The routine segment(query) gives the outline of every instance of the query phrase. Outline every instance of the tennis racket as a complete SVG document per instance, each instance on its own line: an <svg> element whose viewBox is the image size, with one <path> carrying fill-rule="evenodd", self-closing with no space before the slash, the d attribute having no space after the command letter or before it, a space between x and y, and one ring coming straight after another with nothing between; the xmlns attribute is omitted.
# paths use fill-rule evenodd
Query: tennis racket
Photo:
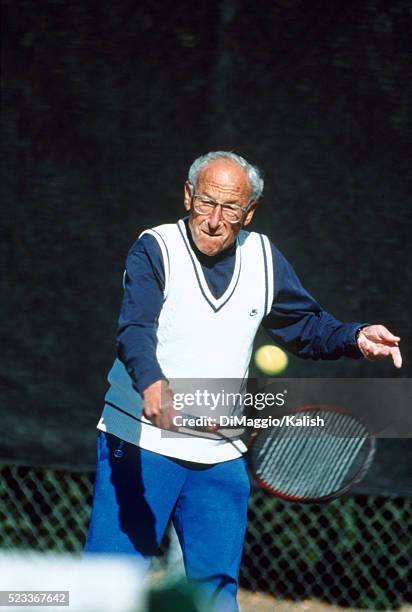
<svg viewBox="0 0 412 612"><path fill-rule="evenodd" d="M281 424L272 426L269 431L259 432L253 431L250 437L248 457L250 469L257 483L265 490L286 500L303 503L327 502L344 494L354 485L362 480L372 464L376 448L376 439L365 423L359 417L334 407L319 405L303 407L293 414L295 424L291 427ZM318 422L323 422L322 426L308 427L308 419L314 419Z"/></svg>
<svg viewBox="0 0 412 612"><path fill-rule="evenodd" d="M372 464L376 447L376 440L366 423L358 417L348 412L329 405L310 405L273 420L275 424L265 429L253 429L246 442L248 449L247 457L251 473L257 483L265 490L272 494L293 502L308 503L327 502L344 494L364 477ZM214 434L226 440L237 447L237 441L223 433L220 429L215 429ZM314 421L322 425L314 426L309 425Z"/></svg>

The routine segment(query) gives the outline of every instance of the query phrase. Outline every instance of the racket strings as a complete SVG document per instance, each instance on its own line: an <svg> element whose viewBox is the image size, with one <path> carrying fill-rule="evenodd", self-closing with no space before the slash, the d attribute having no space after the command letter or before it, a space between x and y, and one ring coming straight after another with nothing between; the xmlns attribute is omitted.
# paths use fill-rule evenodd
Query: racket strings
<svg viewBox="0 0 412 612"><path fill-rule="evenodd" d="M265 476L272 474L272 480L276 481L278 487L286 490L297 487L305 487L305 462L307 457L312 451L314 445L314 441L307 437L300 440L298 445L295 440L285 439L279 446L276 453L272 454L271 460L265 471Z"/></svg>
<svg viewBox="0 0 412 612"><path fill-rule="evenodd" d="M329 490L339 488L344 481L351 466L355 461L359 451L365 441L363 434L364 426L360 423L350 417L339 415L332 424L334 426L344 422L345 432L345 436L338 437L334 436L330 441L331 436L328 432L324 438L324 447L326 452L322 457L321 453L317 460L320 464L322 469L317 470L317 477L314 481L314 487L320 496L326 495ZM339 456L340 461L333 460Z"/></svg>
<svg viewBox="0 0 412 612"><path fill-rule="evenodd" d="M328 480L324 480L323 485L320 489L319 494L323 495L327 494L328 490L340 488L346 479L351 467L355 462L362 447L367 440L363 437L359 437L357 438L345 438L344 448L337 448L336 451L340 456L341 461L335 461L331 463L332 470Z"/></svg>
<svg viewBox="0 0 412 612"><path fill-rule="evenodd" d="M292 430L287 427L273 427L270 435L259 435L252 448L252 459L257 477L272 489L286 495L300 497L324 497L341 488L345 483L367 440L367 432L365 426L348 414L320 411L310 411L307 416L320 416L327 419L326 427L310 430L306 427L296 426Z"/></svg>
<svg viewBox="0 0 412 612"><path fill-rule="evenodd" d="M300 428L288 431L286 427L273 427L270 437L260 438L259 443L257 461L261 473L267 473L274 472L275 467L281 465L283 469L280 473L284 473L284 478L280 481L293 479L296 473L300 471L301 465L305 460L308 453L308 446L317 445L318 451L321 450L319 439L321 435L320 429L317 429L309 435L307 430ZM285 468L290 461L289 471L285 474Z"/></svg>

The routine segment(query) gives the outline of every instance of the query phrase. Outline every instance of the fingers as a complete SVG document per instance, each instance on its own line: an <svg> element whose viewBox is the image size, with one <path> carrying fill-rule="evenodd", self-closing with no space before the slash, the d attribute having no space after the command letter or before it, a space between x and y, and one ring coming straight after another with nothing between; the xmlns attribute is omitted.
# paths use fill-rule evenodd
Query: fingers
<svg viewBox="0 0 412 612"><path fill-rule="evenodd" d="M144 415L157 427L163 429L174 430L178 430L174 422L174 418L176 414L173 407L167 406L163 406L155 409L144 409Z"/></svg>
<svg viewBox="0 0 412 612"><path fill-rule="evenodd" d="M402 356L399 347L387 344L372 342L363 337L358 344L359 348L366 359L370 361L376 361L389 356L392 358L393 363L396 368L402 368Z"/></svg>
<svg viewBox="0 0 412 612"><path fill-rule="evenodd" d="M210 433L214 433L218 431L220 428L219 424L212 424L214 425L210 425L206 426L205 430Z"/></svg>
<svg viewBox="0 0 412 612"><path fill-rule="evenodd" d="M364 357L370 361L375 361L390 356L392 359L394 367L398 368L402 368L402 357L399 347L400 337L393 334L384 325L373 325L362 329L358 337L358 346Z"/></svg>
<svg viewBox="0 0 412 612"><path fill-rule="evenodd" d="M391 351L392 358L394 366L398 369L402 367L402 358L401 353L398 347L394 347Z"/></svg>
<svg viewBox="0 0 412 612"><path fill-rule="evenodd" d="M164 429L176 430L177 429L174 423L174 418L177 414L174 408L173 401L173 394L166 380L161 380L154 383L143 392L144 404L143 415L157 427Z"/></svg>
<svg viewBox="0 0 412 612"><path fill-rule="evenodd" d="M384 326L382 325L378 325L377 328L378 328L377 333L379 338L385 342L397 344L400 340L400 337L393 334Z"/></svg>
<svg viewBox="0 0 412 612"><path fill-rule="evenodd" d="M385 343L393 346L398 344L400 340L400 337L393 334L386 327L382 325L372 325L362 329L359 336L363 336L372 341Z"/></svg>
<svg viewBox="0 0 412 612"><path fill-rule="evenodd" d="M176 414L173 408L168 407L168 408L162 410L160 417L160 424L158 425L160 428L169 430L173 431L177 431L178 427L175 425L174 418Z"/></svg>
<svg viewBox="0 0 412 612"><path fill-rule="evenodd" d="M389 347L385 346L374 350L372 356L366 358L372 361L376 361L388 356L392 356L393 365L398 369L402 367L402 358L401 353L398 347Z"/></svg>

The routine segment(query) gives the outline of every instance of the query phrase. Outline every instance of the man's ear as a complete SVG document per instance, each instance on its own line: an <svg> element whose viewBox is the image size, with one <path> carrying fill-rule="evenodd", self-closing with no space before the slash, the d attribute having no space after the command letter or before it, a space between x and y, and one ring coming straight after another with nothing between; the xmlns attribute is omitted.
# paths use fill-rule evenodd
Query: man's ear
<svg viewBox="0 0 412 612"><path fill-rule="evenodd" d="M251 221L253 217L258 204L257 200L250 205L248 212L247 212L243 221L243 226L244 226L248 225Z"/></svg>
<svg viewBox="0 0 412 612"><path fill-rule="evenodd" d="M188 181L186 181L184 185L184 206L187 211L190 211L191 208L192 194L190 187L190 185Z"/></svg>

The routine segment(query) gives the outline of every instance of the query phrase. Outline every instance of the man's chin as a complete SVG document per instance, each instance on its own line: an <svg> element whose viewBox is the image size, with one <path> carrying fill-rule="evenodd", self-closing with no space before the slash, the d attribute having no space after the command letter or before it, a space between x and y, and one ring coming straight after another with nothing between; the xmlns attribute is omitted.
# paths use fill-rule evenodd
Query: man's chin
<svg viewBox="0 0 412 612"><path fill-rule="evenodd" d="M225 248L224 241L222 241L220 237L216 237L202 238L194 242L199 251L205 255L210 256L214 256L218 254Z"/></svg>
<svg viewBox="0 0 412 612"><path fill-rule="evenodd" d="M223 249L223 248L216 245L209 246L205 245L198 245L198 248L201 253L207 256L214 256L220 253Z"/></svg>

